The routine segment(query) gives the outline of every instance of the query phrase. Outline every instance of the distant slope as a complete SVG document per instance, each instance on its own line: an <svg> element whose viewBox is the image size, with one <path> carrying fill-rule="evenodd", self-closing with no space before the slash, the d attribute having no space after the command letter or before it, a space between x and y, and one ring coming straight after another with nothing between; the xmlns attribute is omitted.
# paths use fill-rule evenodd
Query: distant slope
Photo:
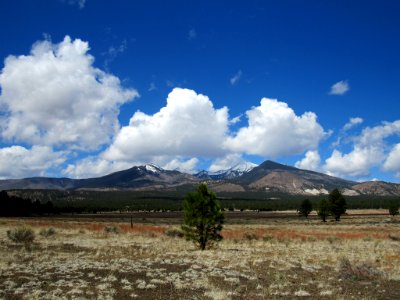
<svg viewBox="0 0 400 300"><path fill-rule="evenodd" d="M400 196L400 185L398 184L391 183L380 181L373 181L369 182L365 182L357 184L352 187L352 189L360 193L360 194L364 194L378 196Z"/></svg>
<svg viewBox="0 0 400 300"><path fill-rule="evenodd" d="M124 190L147 191L178 191L182 193L193 189L199 182L206 181L212 189L218 192L241 193L247 192L288 194L293 195L315 195L328 194L333 188L339 188L347 196L365 195L386 196L400 196L400 185L398 184L377 181L360 183L347 180L312 171L304 170L274 162L269 160L256 167L251 166L247 169L236 167L223 171L212 173L202 171L195 176L177 171L168 171L153 165L136 166L129 169L96 178L80 179L58 178L43 178L39 177L22 179L0 180L0 190L23 189L38 190L42 189L61 190Z"/></svg>
<svg viewBox="0 0 400 300"><path fill-rule="evenodd" d="M74 189L75 187L76 180L67 178L55 178L37 177L32 178L4 180L0 180L0 190L21 189L53 189L55 190Z"/></svg>

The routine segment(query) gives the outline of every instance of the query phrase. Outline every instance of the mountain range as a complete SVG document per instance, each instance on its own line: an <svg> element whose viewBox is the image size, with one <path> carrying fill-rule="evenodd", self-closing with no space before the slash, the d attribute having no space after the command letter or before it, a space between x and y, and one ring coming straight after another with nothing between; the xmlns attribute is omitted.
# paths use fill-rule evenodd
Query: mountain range
<svg viewBox="0 0 400 300"><path fill-rule="evenodd" d="M347 196L367 195L384 196L400 196L400 184L378 181L373 181L360 183L343 179L312 171L300 169L294 167L281 164L268 160L258 166L250 165L242 165L218 172L201 171L194 174L188 174L177 171L165 170L152 164L140 166L135 166L129 169L113 173L102 177L81 179L36 177L32 178L0 180L0 190L24 189L81 190L123 190L146 191L172 191L184 188L193 188L201 182L206 181L210 188L217 192L240 192L253 191L269 193L275 192L294 195L315 195L328 194L333 188L339 188Z"/></svg>

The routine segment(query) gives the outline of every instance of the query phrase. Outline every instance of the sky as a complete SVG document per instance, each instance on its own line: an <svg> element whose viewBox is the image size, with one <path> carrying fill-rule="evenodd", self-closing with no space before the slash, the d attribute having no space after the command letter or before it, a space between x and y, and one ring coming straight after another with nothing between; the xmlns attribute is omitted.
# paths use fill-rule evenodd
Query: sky
<svg viewBox="0 0 400 300"><path fill-rule="evenodd" d="M400 2L395 0L295 1L206 1L40 0L2 0L0 8L0 179L40 176L83 178L100 176L137 165L152 163L164 168L190 172L203 169L215 171L246 163L258 164L268 160L357 181L378 180L400 182L400 54Z"/></svg>

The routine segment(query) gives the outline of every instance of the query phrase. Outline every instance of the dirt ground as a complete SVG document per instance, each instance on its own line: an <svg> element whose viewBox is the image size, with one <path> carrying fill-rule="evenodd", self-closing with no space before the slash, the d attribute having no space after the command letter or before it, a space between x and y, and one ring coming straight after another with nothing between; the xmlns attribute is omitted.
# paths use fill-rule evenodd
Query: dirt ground
<svg viewBox="0 0 400 300"><path fill-rule="evenodd" d="M173 230L178 230L179 226L168 221L155 223L136 219L132 226L125 219L89 218L0 218L0 299L7 299L290 299L301 297L312 299L400 299L400 219L393 219L386 215L367 213L361 216L346 216L339 222L323 223L314 217L308 220L297 217L263 218L257 222L246 222L247 217L228 223L223 230L224 240L205 252L197 250L195 245L178 236ZM6 236L8 231L22 226L32 228L36 236L33 243L25 245L13 242ZM54 228L54 235L45 235L45 229Z"/></svg>

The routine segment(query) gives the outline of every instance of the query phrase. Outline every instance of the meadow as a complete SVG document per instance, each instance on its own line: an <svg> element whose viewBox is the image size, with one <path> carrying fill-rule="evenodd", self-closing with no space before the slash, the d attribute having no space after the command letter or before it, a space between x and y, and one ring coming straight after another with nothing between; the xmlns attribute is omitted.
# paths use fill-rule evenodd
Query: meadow
<svg viewBox="0 0 400 300"><path fill-rule="evenodd" d="M249 215L229 215L223 231L224 240L205 251L196 250L195 245L180 236L179 216L157 218L146 218L137 214L130 225L129 218L106 217L78 217L0 218L0 298L6 299L290 299L301 297L312 299L400 299L400 219L389 217L386 210L371 211L351 211L338 222L330 221L323 223L313 215L310 219L297 217L294 212L272 215L265 212L266 217L253 218ZM16 243L8 238L7 232L24 226L33 229L36 239L31 243Z"/></svg>

